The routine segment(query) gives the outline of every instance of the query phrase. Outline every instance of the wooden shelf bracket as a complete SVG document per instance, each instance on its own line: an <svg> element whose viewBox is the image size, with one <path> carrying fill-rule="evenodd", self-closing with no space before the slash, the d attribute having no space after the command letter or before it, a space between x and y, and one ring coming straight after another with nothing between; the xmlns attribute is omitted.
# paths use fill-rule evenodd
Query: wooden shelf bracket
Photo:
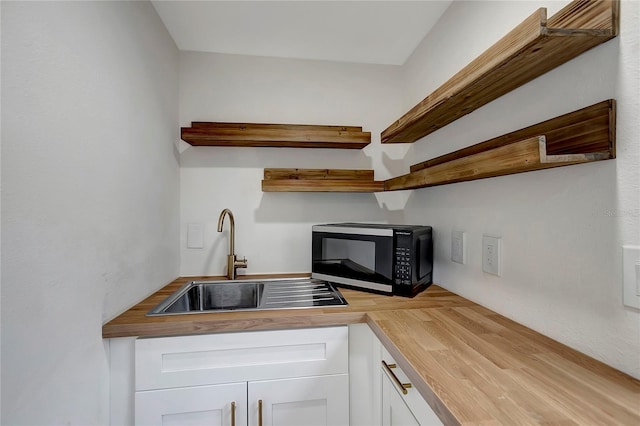
<svg viewBox="0 0 640 426"><path fill-rule="evenodd" d="M568 163L562 165L574 164L586 162L590 162L611 159L611 152L599 152L579 154L571 154L551 155L547 154L546 136L539 136L539 161L541 164Z"/></svg>

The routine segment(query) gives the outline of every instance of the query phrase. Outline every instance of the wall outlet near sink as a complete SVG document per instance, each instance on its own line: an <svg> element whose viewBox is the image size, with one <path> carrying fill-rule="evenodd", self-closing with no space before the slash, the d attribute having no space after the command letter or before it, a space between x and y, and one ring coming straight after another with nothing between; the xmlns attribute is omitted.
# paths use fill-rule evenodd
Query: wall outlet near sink
<svg viewBox="0 0 640 426"><path fill-rule="evenodd" d="M623 248L623 305L630 307L640 309L640 246L624 245Z"/></svg>
<svg viewBox="0 0 640 426"><path fill-rule="evenodd" d="M200 223L189 223L187 229L187 248L192 249L204 249L204 224Z"/></svg>
<svg viewBox="0 0 640 426"><path fill-rule="evenodd" d="M451 255L451 260L458 263L462 264L466 264L466 255L467 235L464 231L452 230Z"/></svg>
<svg viewBox="0 0 640 426"><path fill-rule="evenodd" d="M485 235L482 236L482 265L483 271L494 275L501 276L502 272L501 249L501 237L496 237Z"/></svg>

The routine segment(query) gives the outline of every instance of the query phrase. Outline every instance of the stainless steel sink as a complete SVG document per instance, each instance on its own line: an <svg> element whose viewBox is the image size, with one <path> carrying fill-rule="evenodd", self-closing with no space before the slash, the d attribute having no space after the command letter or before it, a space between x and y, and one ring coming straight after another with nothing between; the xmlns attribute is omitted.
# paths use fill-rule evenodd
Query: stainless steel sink
<svg viewBox="0 0 640 426"><path fill-rule="evenodd" d="M275 279L251 281L244 280L200 281L193 281L186 284L150 311L146 316L186 314L212 312L244 311L272 309L292 309L337 306L346 306L347 302L336 288L330 282L309 278L301 279Z"/></svg>

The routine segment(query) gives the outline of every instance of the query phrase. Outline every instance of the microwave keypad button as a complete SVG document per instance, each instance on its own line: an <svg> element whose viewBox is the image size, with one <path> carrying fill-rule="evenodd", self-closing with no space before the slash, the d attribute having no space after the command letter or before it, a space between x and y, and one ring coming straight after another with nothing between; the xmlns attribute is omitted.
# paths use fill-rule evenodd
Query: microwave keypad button
<svg viewBox="0 0 640 426"><path fill-rule="evenodd" d="M396 270L396 274L394 282L401 285L411 285L411 249L408 247L396 247L396 264L395 268Z"/></svg>

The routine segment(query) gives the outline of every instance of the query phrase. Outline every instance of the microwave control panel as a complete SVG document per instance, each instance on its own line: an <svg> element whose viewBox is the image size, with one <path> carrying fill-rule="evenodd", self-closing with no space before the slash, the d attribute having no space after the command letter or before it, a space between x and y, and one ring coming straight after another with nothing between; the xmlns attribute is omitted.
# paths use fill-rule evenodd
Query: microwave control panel
<svg viewBox="0 0 640 426"><path fill-rule="evenodd" d="M412 258L411 247L412 239L411 235L402 235L396 232L395 268L394 283L398 285L412 285L412 271L411 267L412 263Z"/></svg>

